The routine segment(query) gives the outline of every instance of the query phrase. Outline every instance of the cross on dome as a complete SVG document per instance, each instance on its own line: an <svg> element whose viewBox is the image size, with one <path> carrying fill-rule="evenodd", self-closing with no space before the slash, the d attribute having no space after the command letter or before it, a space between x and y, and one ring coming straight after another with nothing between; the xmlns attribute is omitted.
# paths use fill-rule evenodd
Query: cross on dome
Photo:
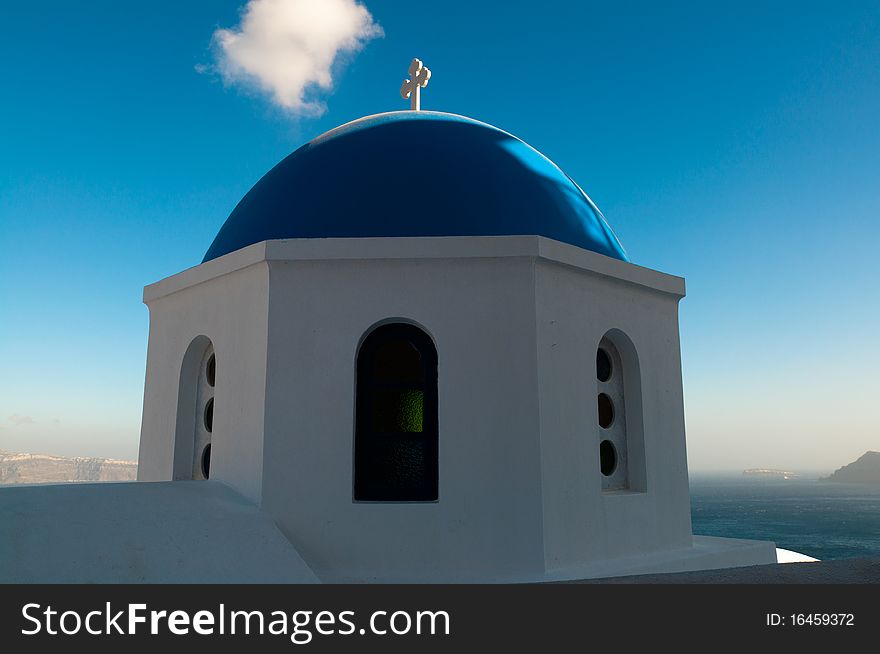
<svg viewBox="0 0 880 654"><path fill-rule="evenodd" d="M417 111L420 110L420 89L426 87L431 76L431 71L423 63L420 59L414 58L411 63L408 70L409 78L405 79L401 87L400 92L402 99L411 99L411 110Z"/></svg>

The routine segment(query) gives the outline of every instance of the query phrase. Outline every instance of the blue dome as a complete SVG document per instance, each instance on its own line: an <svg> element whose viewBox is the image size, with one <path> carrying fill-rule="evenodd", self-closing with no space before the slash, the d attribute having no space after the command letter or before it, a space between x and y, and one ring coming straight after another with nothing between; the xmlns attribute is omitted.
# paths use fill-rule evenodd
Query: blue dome
<svg viewBox="0 0 880 654"><path fill-rule="evenodd" d="M205 262L263 240L295 238L443 236L540 235L625 261L626 254L604 217L579 186L548 159L516 137L484 123L447 113L402 111L368 116L332 130L296 150L272 169L246 194L225 222L204 257Z"/></svg>

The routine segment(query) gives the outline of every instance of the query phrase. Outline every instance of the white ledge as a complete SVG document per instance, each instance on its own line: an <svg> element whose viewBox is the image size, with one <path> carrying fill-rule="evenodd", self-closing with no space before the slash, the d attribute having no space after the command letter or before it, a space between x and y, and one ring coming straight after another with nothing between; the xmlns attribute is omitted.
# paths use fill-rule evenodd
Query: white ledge
<svg viewBox="0 0 880 654"><path fill-rule="evenodd" d="M540 236L446 236L440 237L328 238L289 239L265 241L254 244L186 270L145 287L143 299L146 303L220 276L263 262L283 261L354 260L409 260L525 257L553 262L681 297L685 296L685 282L683 278L663 273Z"/></svg>

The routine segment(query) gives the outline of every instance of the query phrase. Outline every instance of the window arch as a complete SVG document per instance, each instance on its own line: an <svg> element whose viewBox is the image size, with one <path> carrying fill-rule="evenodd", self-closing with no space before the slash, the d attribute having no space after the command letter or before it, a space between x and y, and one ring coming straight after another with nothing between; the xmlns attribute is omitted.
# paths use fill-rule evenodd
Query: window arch
<svg viewBox="0 0 880 654"><path fill-rule="evenodd" d="M614 328L603 336L596 351L597 417L599 437L598 456L603 491L625 490L646 491L644 441L642 430L641 399L641 385L638 358L632 341L620 330Z"/></svg>
<svg viewBox="0 0 880 654"><path fill-rule="evenodd" d="M192 341L183 357L178 392L178 408L175 435L173 474L173 479L207 479L210 475L211 445L214 422L214 396L216 377L216 359L212 342L206 336L199 336Z"/></svg>
<svg viewBox="0 0 880 654"><path fill-rule="evenodd" d="M414 324L392 323L379 326L366 337L358 352L356 366L356 405L354 455L354 501L401 501L424 502L438 500L438 438L437 353L431 338Z"/></svg>

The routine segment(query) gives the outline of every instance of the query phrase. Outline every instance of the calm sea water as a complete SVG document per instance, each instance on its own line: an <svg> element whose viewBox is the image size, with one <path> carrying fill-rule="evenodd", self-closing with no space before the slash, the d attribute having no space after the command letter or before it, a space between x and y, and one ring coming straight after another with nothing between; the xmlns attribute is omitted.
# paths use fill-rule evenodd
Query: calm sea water
<svg viewBox="0 0 880 654"><path fill-rule="evenodd" d="M880 487L801 480L758 479L751 477L703 477L695 475L691 477L692 522L694 534L775 541L778 547L792 550L821 559L836 559L880 555Z"/></svg>

